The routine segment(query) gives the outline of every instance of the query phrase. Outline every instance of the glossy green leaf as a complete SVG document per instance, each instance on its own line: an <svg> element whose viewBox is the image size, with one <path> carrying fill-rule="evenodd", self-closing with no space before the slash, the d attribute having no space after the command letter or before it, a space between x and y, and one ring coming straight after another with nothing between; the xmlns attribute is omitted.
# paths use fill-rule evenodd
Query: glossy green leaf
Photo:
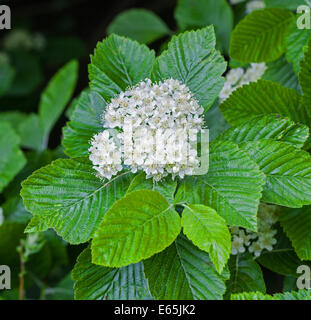
<svg viewBox="0 0 311 320"><path fill-rule="evenodd" d="M232 34L230 46L230 57L237 60L245 63L256 62L267 62L275 60L281 56L285 51L285 38L287 30L293 18L291 11L285 9L269 8L270 9L257 10L246 16L235 28Z"/></svg>
<svg viewBox="0 0 311 320"><path fill-rule="evenodd" d="M297 19L300 17L297 15L292 21L288 31L288 34L286 38L286 58L288 62L292 63L295 73L298 74L300 69L300 63L304 57L304 47L308 45L308 42L311 37L311 29L299 29L297 26Z"/></svg>
<svg viewBox="0 0 311 320"><path fill-rule="evenodd" d="M128 187L131 173L122 173L109 181L103 181L97 178L88 159L82 158L74 159L60 159L55 161L51 164L36 171L26 180L23 182L21 194L23 198L26 209L31 212L34 216L27 228L26 232L35 232L44 231L49 228L54 228L60 236L70 243L76 244L88 241L94 234L107 211L115 201L121 198L125 193Z"/></svg>
<svg viewBox="0 0 311 320"><path fill-rule="evenodd" d="M296 148L286 143L269 140L259 140L261 141L247 142L240 145L260 167L266 177L266 183L264 186L262 201L266 202L294 208L298 208L311 203L311 158L310 154L302 150Z"/></svg>
<svg viewBox="0 0 311 320"><path fill-rule="evenodd" d="M262 79L267 80L269 80L277 83L285 87L293 89L299 91L299 84L298 79L295 73L294 73L292 64L287 62L285 55L283 55L283 56L276 60L272 62L267 63L267 68L263 76L262 75Z"/></svg>
<svg viewBox="0 0 311 320"><path fill-rule="evenodd" d="M109 25L107 29L107 32L109 35L113 33L122 36L130 38L139 42L148 44L153 42L169 34L170 32L169 28L166 25L158 16L151 11L144 9L131 9L120 13L114 19Z"/></svg>
<svg viewBox="0 0 311 320"><path fill-rule="evenodd" d="M150 74L155 57L154 51L149 50L147 46L139 44L138 42L115 35L112 35L103 41L98 43L94 53L91 57L91 63L89 66L89 71L90 87L101 94L106 101L107 101L127 88L135 85L146 78L150 78Z"/></svg>
<svg viewBox="0 0 311 320"><path fill-rule="evenodd" d="M90 92L88 93L83 93L80 98L76 107L71 117L71 121L67 123L63 130L64 139L63 139L62 143L65 148L65 153L69 156L74 158L75 157L87 156L89 154L90 142L91 138L96 134L103 131L103 125L101 118L106 106L104 99L96 92Z"/></svg>
<svg viewBox="0 0 311 320"><path fill-rule="evenodd" d="M224 78L220 76L226 71L226 63L218 51L215 50L215 41L214 27L210 26L199 30L187 32L181 34L177 36L173 36L172 39L168 45L168 49L157 58L152 71L152 79L155 81L161 81L170 78L176 79L187 85L190 89L194 96L205 109L209 109L217 97L224 84Z"/></svg>
<svg viewBox="0 0 311 320"><path fill-rule="evenodd" d="M244 254L232 255L229 261L230 279L226 283L227 289L226 294L229 298L231 294L245 292L258 291L264 293L266 292L265 284L262 272L260 266L256 263L251 255L247 253L248 254Z"/></svg>
<svg viewBox="0 0 311 320"><path fill-rule="evenodd" d="M305 260L311 260L311 235L310 231L311 225L311 206L307 206L300 209L282 210L279 215L279 219L282 227L287 235L291 241L296 253L300 259Z"/></svg>
<svg viewBox="0 0 311 320"><path fill-rule="evenodd" d="M240 88L233 92L228 99L225 100L220 107L221 111L228 122L234 126L236 126L251 119L251 117L270 114L275 114L289 118L295 122L310 125L310 119L305 108L301 103L301 97L297 91L283 87L273 82L264 80L259 80L259 81L251 83Z"/></svg>
<svg viewBox="0 0 311 320"><path fill-rule="evenodd" d="M304 60L301 62L301 66L299 76L299 80L303 94L302 103L306 110L307 110L310 116L311 112L311 90L310 86L311 82L311 41L310 39L309 43L307 51L306 51ZM311 125L310 122L309 125Z"/></svg>
<svg viewBox="0 0 311 320"><path fill-rule="evenodd" d="M184 208L182 215L182 225L184 234L197 246L202 250L208 252L211 259L217 271L221 274L229 258L231 251L231 235L223 218L217 214L215 210L209 207L202 205L189 205Z"/></svg>
<svg viewBox="0 0 311 320"><path fill-rule="evenodd" d="M243 123L235 127L230 128L218 137L219 140L228 140L240 145L243 142L263 140L268 139L285 142L299 148L302 147L308 138L309 134L309 128L306 126L301 124L297 124L287 118L282 118L275 115L256 116L251 120Z"/></svg>
<svg viewBox="0 0 311 320"><path fill-rule="evenodd" d="M246 292L244 293L232 294L230 298L230 300L281 300L277 298L267 294L264 294L260 292Z"/></svg>
<svg viewBox="0 0 311 320"><path fill-rule="evenodd" d="M149 259L144 261L144 269L148 282L150 291L153 297L158 300L221 300L225 290L225 281L228 277L227 270L223 275L219 275L212 264L207 253L199 249L181 234L170 247L160 253L155 255Z"/></svg>
<svg viewBox="0 0 311 320"><path fill-rule="evenodd" d="M80 300L137 300L145 298L148 294L148 289L147 282L144 275L142 262L117 269L105 267L92 264L91 250L88 248L81 253L73 270L72 276L75 282L74 288L75 290L75 299Z"/></svg>
<svg viewBox="0 0 311 320"><path fill-rule="evenodd" d="M122 267L146 259L168 247L177 237L181 228L180 218L178 214L162 195L156 191L142 190L138 190L130 193L115 203L107 212L99 228L95 234L92 243L92 261L96 264L113 267Z"/></svg>
<svg viewBox="0 0 311 320"><path fill-rule="evenodd" d="M211 145L210 152L210 164L208 173L204 176L190 177L184 179L180 186L175 198L175 203L181 203L186 202L189 204L203 204L216 210L216 212L226 220L227 224L244 227L255 231L257 227L257 221L256 216L261 195L262 187L264 183L264 175L259 169L255 162L253 162L245 152L239 149L237 145L231 142L217 141Z"/></svg>

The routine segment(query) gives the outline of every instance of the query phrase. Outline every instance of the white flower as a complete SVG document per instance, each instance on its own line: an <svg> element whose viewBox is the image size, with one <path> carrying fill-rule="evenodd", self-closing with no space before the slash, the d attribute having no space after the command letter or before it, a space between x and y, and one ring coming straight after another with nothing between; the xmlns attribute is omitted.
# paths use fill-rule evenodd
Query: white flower
<svg viewBox="0 0 311 320"><path fill-rule="evenodd" d="M249 252L254 254L255 257L261 256L260 255L262 251L262 248L260 244L257 242L253 242L250 246L248 250L249 250Z"/></svg>
<svg viewBox="0 0 311 320"><path fill-rule="evenodd" d="M263 1L259 1L256 0L252 1L251 1L247 3L246 8L247 13L250 13L256 10L264 9L265 7L265 3Z"/></svg>
<svg viewBox="0 0 311 320"><path fill-rule="evenodd" d="M224 86L219 95L220 102L224 101L238 88L251 82L255 82L262 77L265 72L266 68L266 63L261 63L257 64L253 62L250 67L245 72L243 68L230 69L226 76L226 80Z"/></svg>
<svg viewBox="0 0 311 320"><path fill-rule="evenodd" d="M244 253L246 250L244 246L244 242L243 239L235 235L234 234L233 239L231 246L231 252L234 256L235 255L239 253Z"/></svg>
<svg viewBox="0 0 311 320"><path fill-rule="evenodd" d="M145 171L147 178L151 177L155 180L159 180L168 175L183 177L191 174L199 165L196 149L196 143L197 134L202 128L204 122L202 116L204 110L194 98L188 87L177 80L169 79L159 83L153 84L149 78L134 87L130 88L111 100L102 117L104 128L116 129L120 131L119 137L120 148L116 148L114 142L104 133L95 136L92 141L92 145L90 149L90 159L100 175L109 179L115 174L122 169L122 159L124 165L129 166L132 172ZM111 155L106 151L114 146L113 151L118 151L116 167L111 167Z"/></svg>
<svg viewBox="0 0 311 320"><path fill-rule="evenodd" d="M3 223L4 221L4 217L3 210L0 206L0 227Z"/></svg>

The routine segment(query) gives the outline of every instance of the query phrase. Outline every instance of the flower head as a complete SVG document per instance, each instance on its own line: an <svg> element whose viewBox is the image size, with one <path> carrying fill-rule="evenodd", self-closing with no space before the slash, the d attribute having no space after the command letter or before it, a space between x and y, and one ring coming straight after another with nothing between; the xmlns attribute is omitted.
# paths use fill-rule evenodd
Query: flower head
<svg viewBox="0 0 311 320"><path fill-rule="evenodd" d="M100 175L109 179L122 169L122 159L124 165L129 166L132 172L145 171L147 178L153 177L154 180L159 180L168 175L183 177L191 174L200 165L197 158L196 141L197 133L201 130L204 122L202 115L204 110L194 98L189 88L177 80L169 79L162 82L153 84L150 79L146 79L134 87L129 89L112 99L102 116L104 128L116 129L119 133L118 135L120 147L116 148L114 142L109 138L107 133L96 135L91 142L92 146L89 150L91 153L90 158ZM117 163L112 162L112 155L107 151L117 151Z"/></svg>

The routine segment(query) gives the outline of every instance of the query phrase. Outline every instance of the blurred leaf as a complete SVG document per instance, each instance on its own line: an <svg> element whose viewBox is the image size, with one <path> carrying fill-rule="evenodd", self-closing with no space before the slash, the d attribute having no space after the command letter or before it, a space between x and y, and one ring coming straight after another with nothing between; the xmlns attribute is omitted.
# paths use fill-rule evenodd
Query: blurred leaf
<svg viewBox="0 0 311 320"><path fill-rule="evenodd" d="M108 25L107 32L110 36L110 34L114 33L118 35L130 38L139 42L147 44L159 39L169 34L170 34L170 30L162 20L155 14L151 11L143 9L131 9L123 12L116 16L112 22Z"/></svg>
<svg viewBox="0 0 311 320"><path fill-rule="evenodd" d="M307 5L306 0L264 0L266 7L279 8L286 8L291 10L295 10L295 12L299 5Z"/></svg>
<svg viewBox="0 0 311 320"><path fill-rule="evenodd" d="M26 164L26 160L22 152L19 148L20 139L13 130L10 124L6 122L0 122L0 175L0 193L24 166Z"/></svg>
<svg viewBox="0 0 311 320"><path fill-rule="evenodd" d="M0 60L0 96L4 95L9 89L13 81L15 74L15 70L8 62Z"/></svg>
<svg viewBox="0 0 311 320"><path fill-rule="evenodd" d="M205 27L209 25L214 25L217 39L217 44L221 49L223 51L227 53L229 50L229 45L231 34L233 27L233 12L226 0L179 0L175 12L175 18L177 21L178 25L182 31L191 29L195 29Z"/></svg>

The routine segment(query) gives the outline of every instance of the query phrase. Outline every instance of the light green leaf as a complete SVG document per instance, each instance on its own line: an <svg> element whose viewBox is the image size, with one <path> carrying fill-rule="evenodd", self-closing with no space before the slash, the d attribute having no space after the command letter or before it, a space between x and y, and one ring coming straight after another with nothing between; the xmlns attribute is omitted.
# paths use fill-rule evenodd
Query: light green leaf
<svg viewBox="0 0 311 320"><path fill-rule="evenodd" d="M298 123L310 124L310 119L305 108L301 103L301 97L297 91L283 87L270 81L260 80L259 81L251 83L240 88L233 92L228 99L226 99L220 108L225 118L231 125L236 126L251 119L251 117L270 114L276 114L280 116L288 117Z"/></svg>
<svg viewBox="0 0 311 320"><path fill-rule="evenodd" d="M153 179L146 179L146 174L143 172L134 177L127 191L127 193L129 193L133 191L144 189L156 191L163 195L169 202L172 202L174 198L174 194L176 190L177 184L177 180L173 181L171 177L167 177L157 182L158 181L153 181Z"/></svg>
<svg viewBox="0 0 311 320"><path fill-rule="evenodd" d="M264 186L262 201L269 203L295 208L298 208L311 203L311 158L310 154L285 143L271 140L259 140L261 141L247 142L240 145L260 167L265 174L266 178L266 183Z"/></svg>
<svg viewBox="0 0 311 320"><path fill-rule="evenodd" d="M97 178L88 159L82 158L76 159L58 159L51 164L36 171L26 180L22 184L22 189L21 194L23 198L26 209L31 212L34 216L27 228L26 232L36 232L43 231L49 228L54 228L60 236L70 243L75 244L86 242L93 236L104 216L113 203L124 195L129 185L131 173L122 173L109 181L103 181Z"/></svg>
<svg viewBox="0 0 311 320"><path fill-rule="evenodd" d="M260 292L247 292L249 293L244 292L246 293L233 294L231 295L230 300L281 300L277 298L267 294L264 294Z"/></svg>
<svg viewBox="0 0 311 320"><path fill-rule="evenodd" d="M112 35L103 41L98 43L93 56L91 56L91 63L89 66L89 71L90 87L101 94L106 101L108 101L113 97L123 91L127 88L135 85L146 78L150 78L150 74L155 57L154 51L150 51L147 46L139 44L139 43L116 35Z"/></svg>
<svg viewBox="0 0 311 320"><path fill-rule="evenodd" d="M19 148L20 139L16 134L9 123L5 122L0 122L0 193L24 166L26 164L26 160L22 152Z"/></svg>
<svg viewBox="0 0 311 320"><path fill-rule="evenodd" d="M210 25L214 25L218 44L224 51L228 52L231 33L233 28L233 12L226 0L217 0L216 2L212 0L179 0L175 12L175 18L181 30L201 28Z"/></svg>
<svg viewBox="0 0 311 320"><path fill-rule="evenodd" d="M147 282L144 275L142 262L117 269L105 267L92 264L91 250L88 248L81 253L73 270L72 276L75 282L74 288L75 292L75 299L80 300L139 300L148 296L148 289Z"/></svg>
<svg viewBox="0 0 311 320"><path fill-rule="evenodd" d="M65 107L69 101L72 95L77 81L78 71L78 65L77 61L73 60L67 64L55 74L42 94L39 107L39 115L40 123L42 130L44 148L47 142L48 136L51 130L59 117L62 113Z"/></svg>
<svg viewBox="0 0 311 320"><path fill-rule="evenodd" d="M275 294L274 297L278 298L281 300L311 300L311 290L299 290L296 292L297 291L288 292L281 294Z"/></svg>
<svg viewBox="0 0 311 320"><path fill-rule="evenodd" d="M162 195L156 191L142 190L131 192L114 204L105 215L103 220L92 241L92 261L96 264L113 267L119 267L128 265L146 259L168 247L177 237L181 228L180 218L178 214Z"/></svg>
<svg viewBox="0 0 311 320"><path fill-rule="evenodd" d="M146 44L151 43L169 34L170 34L170 30L162 20L155 14L151 11L144 9L131 9L123 12L116 16L112 22L108 25L107 32L110 36L110 34L114 33L121 36L128 37L141 43L145 43Z"/></svg>
<svg viewBox="0 0 311 320"><path fill-rule="evenodd" d="M102 97L96 92L90 92L88 93L83 93L79 99L78 103L71 117L71 121L67 123L66 127L63 128L63 132L64 138L62 143L65 148L65 153L71 157L79 157L89 155L90 142L91 138L96 134L103 131L103 125L101 118L106 106L106 103Z"/></svg>
<svg viewBox="0 0 311 320"><path fill-rule="evenodd" d="M299 258L303 260L311 260L311 235L310 231L311 227L311 206L306 206L301 209L289 210L284 210L280 212L279 217L280 222L282 227L287 235L291 241L296 252Z"/></svg>
<svg viewBox="0 0 311 320"><path fill-rule="evenodd" d="M256 62L267 62L275 60L281 56L285 51L285 38L287 30L293 18L291 11L285 9L271 8L267 8L269 9L257 10L246 16L235 28L232 34L230 46L230 57L237 60L245 63Z"/></svg>
<svg viewBox="0 0 311 320"><path fill-rule="evenodd" d="M229 258L231 250L231 235L223 218L217 214L215 210L209 207L202 205L189 205L184 208L182 215L182 225L184 234L197 246L202 250L208 252L211 259L217 271L221 274Z"/></svg>
<svg viewBox="0 0 311 320"><path fill-rule="evenodd" d="M219 275L216 271L209 258L208 254L200 250L182 235L180 235L171 246L164 251L152 257L144 262L144 269L148 282L150 291L153 297L158 300L221 300L225 290L225 281L228 277L227 270L223 275Z"/></svg>
<svg viewBox="0 0 311 320"><path fill-rule="evenodd" d="M264 115L255 117L249 121L243 123L235 127L230 128L218 137L219 140L228 140L240 145L243 142L263 140L268 139L285 142L294 146L301 148L309 137L309 128L306 126L301 124L297 124L287 118L281 118L274 115Z"/></svg>
<svg viewBox="0 0 311 320"><path fill-rule="evenodd" d="M225 80L221 76L226 69L226 63L223 58L215 48L216 42L213 25L200 30L187 32L174 36L168 45L168 50L165 51L157 58L152 71L152 79L155 81L161 81L165 79L172 78L180 81L188 86L196 99L206 110L210 108L223 86Z"/></svg>
<svg viewBox="0 0 311 320"><path fill-rule="evenodd" d="M244 292L257 291L264 293L266 292L265 284L260 266L256 263L251 255L247 253L248 254L244 254L232 255L230 259L228 264L230 272L230 279L226 283L227 288L226 295L229 298L231 294Z"/></svg>
<svg viewBox="0 0 311 320"><path fill-rule="evenodd" d="M272 62L267 63L267 68L263 76L262 75L262 79L267 80L269 80L277 83L285 87L289 88L294 89L299 92L299 84L298 79L296 75L293 70L292 64L288 63L286 60L285 55L284 55L278 59Z"/></svg>
<svg viewBox="0 0 311 320"><path fill-rule="evenodd" d="M300 69L300 63L304 57L304 47L308 45L308 42L311 37L311 29L299 29L297 26L297 20L299 16L298 15L294 17L288 30L288 34L286 38L286 57L288 62L292 63L295 73L298 74Z"/></svg>
<svg viewBox="0 0 311 320"><path fill-rule="evenodd" d="M211 207L221 216L226 220L227 224L239 226L256 231L257 227L257 220L256 216L261 195L262 187L264 183L264 174L260 171L258 166L252 161L246 153L238 148L238 146L228 141L218 141L211 144L210 153L210 165L208 173L203 176L185 178L179 188L175 198L175 203L184 203L182 202L201 204Z"/></svg>

